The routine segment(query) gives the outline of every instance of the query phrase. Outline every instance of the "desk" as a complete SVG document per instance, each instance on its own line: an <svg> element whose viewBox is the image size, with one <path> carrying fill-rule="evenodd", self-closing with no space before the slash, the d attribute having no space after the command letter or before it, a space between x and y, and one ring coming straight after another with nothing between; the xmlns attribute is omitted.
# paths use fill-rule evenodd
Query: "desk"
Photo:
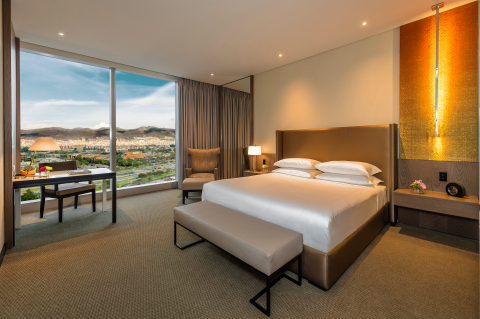
<svg viewBox="0 0 480 319"><path fill-rule="evenodd" d="M98 180L103 180L102 187L103 196L102 197L102 211L105 211L107 196L107 179L112 179L111 185L112 195L112 223L116 223L116 172L105 168L99 168L95 169L90 169L91 174L69 176L65 171L50 172L50 178L31 177L21 178L13 180L14 200L14 218L13 245L15 245L15 224L20 225L19 219L21 214L21 194L20 190L23 188L69 183Z"/></svg>

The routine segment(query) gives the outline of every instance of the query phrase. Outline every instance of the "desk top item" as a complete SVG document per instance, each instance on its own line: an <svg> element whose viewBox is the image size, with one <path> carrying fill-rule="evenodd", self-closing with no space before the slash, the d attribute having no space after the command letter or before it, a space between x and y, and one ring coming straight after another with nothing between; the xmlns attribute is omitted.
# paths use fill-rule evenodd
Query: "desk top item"
<svg viewBox="0 0 480 319"><path fill-rule="evenodd" d="M68 169L67 174L71 176L74 175L80 175L91 174L91 171L87 169L81 169L77 170L69 170Z"/></svg>
<svg viewBox="0 0 480 319"><path fill-rule="evenodd" d="M462 198L465 196L466 192L465 188L460 184L456 183L449 183L448 185L447 183L446 190L447 194L451 196Z"/></svg>

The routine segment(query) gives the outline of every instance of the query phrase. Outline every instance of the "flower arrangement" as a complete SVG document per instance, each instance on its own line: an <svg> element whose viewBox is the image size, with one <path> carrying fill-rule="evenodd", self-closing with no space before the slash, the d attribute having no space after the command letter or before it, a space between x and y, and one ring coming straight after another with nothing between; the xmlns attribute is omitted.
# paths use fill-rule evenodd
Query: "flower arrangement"
<svg viewBox="0 0 480 319"><path fill-rule="evenodd" d="M262 165L263 171L266 172L268 171L268 165Z"/></svg>
<svg viewBox="0 0 480 319"><path fill-rule="evenodd" d="M423 194L425 189L426 189L426 185L421 181L423 180L416 180L410 185L413 189L413 192Z"/></svg>
<svg viewBox="0 0 480 319"><path fill-rule="evenodd" d="M47 178L49 177L49 173L53 168L49 166L44 166L39 169L41 176L44 177L46 176Z"/></svg>

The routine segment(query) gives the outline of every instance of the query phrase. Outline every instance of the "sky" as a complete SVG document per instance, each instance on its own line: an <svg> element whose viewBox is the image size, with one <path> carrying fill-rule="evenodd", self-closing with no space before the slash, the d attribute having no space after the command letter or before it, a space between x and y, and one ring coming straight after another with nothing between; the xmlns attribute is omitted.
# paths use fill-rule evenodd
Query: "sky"
<svg viewBox="0 0 480 319"><path fill-rule="evenodd" d="M30 129L46 127L54 127L73 128L77 127L92 128L109 127L109 69L64 60L21 51L20 57L21 129ZM143 126L154 126L164 128L175 128L175 83L159 79L117 71L117 127L131 129Z"/></svg>

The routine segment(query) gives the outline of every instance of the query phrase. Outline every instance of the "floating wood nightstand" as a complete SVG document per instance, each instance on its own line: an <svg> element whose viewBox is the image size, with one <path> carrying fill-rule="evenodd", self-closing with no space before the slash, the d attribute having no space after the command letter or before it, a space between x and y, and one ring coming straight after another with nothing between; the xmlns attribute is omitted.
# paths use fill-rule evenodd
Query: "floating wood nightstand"
<svg viewBox="0 0 480 319"><path fill-rule="evenodd" d="M266 174L271 173L271 171L267 171L266 173L262 171L255 171L245 170L243 173L243 177L258 175Z"/></svg>
<svg viewBox="0 0 480 319"><path fill-rule="evenodd" d="M394 202L396 213L398 217L398 222L448 233L475 239L479 239L479 228L478 224L480 207L478 197L474 196L466 196L463 198L459 198L447 195L446 193L426 190L424 194L417 194L412 192L412 189L400 189L394 191Z"/></svg>

